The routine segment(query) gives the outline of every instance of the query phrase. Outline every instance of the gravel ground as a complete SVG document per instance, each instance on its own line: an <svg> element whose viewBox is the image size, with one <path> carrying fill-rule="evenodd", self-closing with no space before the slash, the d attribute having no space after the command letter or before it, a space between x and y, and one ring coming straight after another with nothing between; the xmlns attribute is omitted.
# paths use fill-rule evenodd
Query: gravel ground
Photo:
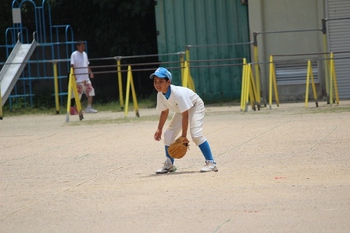
<svg viewBox="0 0 350 233"><path fill-rule="evenodd" d="M84 114L84 120L80 121L78 116L70 116L70 120L66 123L66 115L30 115L5 117L0 123L0 233L77 232L153 232L304 232L350 232L350 101L341 101L340 106L323 103L317 108L310 104L306 110L303 103L283 104L255 111L241 112L238 106L207 106L204 133L210 143L220 172L204 173L199 172L205 161L199 150L192 142L189 153L182 159L176 161L177 172L157 176L154 171L161 167L164 160L164 148L162 143L153 140L159 113L154 109L139 109L139 119L131 110L126 118L122 112L100 112L96 114Z"/></svg>

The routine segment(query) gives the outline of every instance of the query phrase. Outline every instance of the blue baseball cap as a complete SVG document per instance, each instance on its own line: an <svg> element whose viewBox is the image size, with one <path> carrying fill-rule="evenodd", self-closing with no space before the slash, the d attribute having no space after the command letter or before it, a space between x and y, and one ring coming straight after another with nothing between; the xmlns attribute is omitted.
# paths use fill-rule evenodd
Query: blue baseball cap
<svg viewBox="0 0 350 233"><path fill-rule="evenodd" d="M151 74L149 78L151 79L155 78L153 77L156 76L160 78L165 78L165 77L169 78L170 81L172 81L172 75L167 69L163 67L159 67L155 72Z"/></svg>

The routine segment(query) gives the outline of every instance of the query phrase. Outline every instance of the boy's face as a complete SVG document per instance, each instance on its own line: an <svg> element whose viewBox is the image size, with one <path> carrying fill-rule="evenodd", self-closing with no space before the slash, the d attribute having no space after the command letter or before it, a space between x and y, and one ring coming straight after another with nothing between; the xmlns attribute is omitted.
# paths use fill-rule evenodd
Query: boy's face
<svg viewBox="0 0 350 233"><path fill-rule="evenodd" d="M78 46L77 44L77 49L80 53L81 52L85 51L85 44L80 44Z"/></svg>
<svg viewBox="0 0 350 233"><path fill-rule="evenodd" d="M170 80L166 81L166 79L157 77L158 76L154 76L154 85L155 89L159 92L161 92L165 94L167 91L170 84Z"/></svg>

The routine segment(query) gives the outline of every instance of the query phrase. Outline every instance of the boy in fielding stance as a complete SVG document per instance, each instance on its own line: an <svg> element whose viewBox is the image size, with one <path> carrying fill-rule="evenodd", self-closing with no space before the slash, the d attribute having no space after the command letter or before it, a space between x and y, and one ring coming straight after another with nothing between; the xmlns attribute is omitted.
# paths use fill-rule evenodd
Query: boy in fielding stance
<svg viewBox="0 0 350 233"><path fill-rule="evenodd" d="M170 144L174 142L181 130L181 137L187 138L187 131L189 130L193 141L201 150L205 158L205 166L199 171L203 172L218 171L211 150L209 143L202 134L202 129L205 110L203 101L197 94L190 89L184 87L171 85L172 75L166 68L160 67L150 75L150 79L153 79L155 88L158 92L157 97L157 104L156 108L161 112L157 129L154 135L155 141L160 141L162 136L163 128L169 114L169 110L175 112L164 134L164 139L166 160L163 167L157 170L156 174L175 172L174 159L169 156L168 149Z"/></svg>

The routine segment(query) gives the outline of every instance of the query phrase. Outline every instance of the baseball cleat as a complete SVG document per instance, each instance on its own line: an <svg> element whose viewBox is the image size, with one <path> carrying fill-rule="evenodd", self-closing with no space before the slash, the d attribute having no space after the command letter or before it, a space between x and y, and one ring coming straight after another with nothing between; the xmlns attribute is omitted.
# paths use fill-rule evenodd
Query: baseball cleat
<svg viewBox="0 0 350 233"><path fill-rule="evenodd" d="M216 163L214 162L207 161L204 163L206 163L204 167L199 171L202 172L208 172L212 171L217 172L218 170L217 166L216 168Z"/></svg>
<svg viewBox="0 0 350 233"><path fill-rule="evenodd" d="M170 172L175 172L177 169L171 162L169 158L166 158L168 159L164 162L164 166L161 168L157 170L156 169L156 174L164 174Z"/></svg>

